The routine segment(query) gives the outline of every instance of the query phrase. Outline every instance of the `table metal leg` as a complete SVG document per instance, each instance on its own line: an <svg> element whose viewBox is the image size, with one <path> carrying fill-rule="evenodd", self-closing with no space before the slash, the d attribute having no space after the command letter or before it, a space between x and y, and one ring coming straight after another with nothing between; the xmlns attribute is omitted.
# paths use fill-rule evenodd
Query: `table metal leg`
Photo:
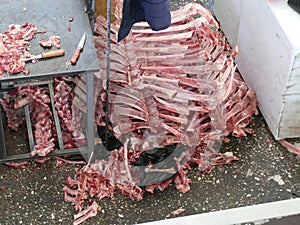
<svg viewBox="0 0 300 225"><path fill-rule="evenodd" d="M30 151L33 151L34 147L34 138L32 129L32 125L30 116L29 107L27 104L24 108L25 112L25 115L27 130L29 142Z"/></svg>
<svg viewBox="0 0 300 225"><path fill-rule="evenodd" d="M91 155L94 151L94 147L95 123L94 119L95 113L94 106L95 108L94 101L94 73L90 73L92 72L86 74L87 82L87 87L86 85L87 91L86 99L87 103L87 147L88 157L92 156Z"/></svg>
<svg viewBox="0 0 300 225"><path fill-rule="evenodd" d="M49 83L48 86L50 95L52 111L54 119L55 126L56 130L57 136L59 147L60 150L64 149L64 144L62 138L62 134L59 119L57 111L55 107L54 93L53 82Z"/></svg>
<svg viewBox="0 0 300 225"><path fill-rule="evenodd" d="M90 22L90 24L92 32L94 31L94 25L96 16L95 9L95 0L88 0L87 3L87 11Z"/></svg>
<svg viewBox="0 0 300 225"><path fill-rule="evenodd" d="M0 109L0 159L2 159L6 158L6 153L7 155L6 150L5 139L3 126L2 119L2 113Z"/></svg>

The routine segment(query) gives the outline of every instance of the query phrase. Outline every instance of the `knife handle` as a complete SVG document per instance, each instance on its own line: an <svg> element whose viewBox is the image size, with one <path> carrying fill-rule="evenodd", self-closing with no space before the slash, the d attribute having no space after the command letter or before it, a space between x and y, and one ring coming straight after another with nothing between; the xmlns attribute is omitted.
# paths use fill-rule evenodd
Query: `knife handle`
<svg viewBox="0 0 300 225"><path fill-rule="evenodd" d="M63 54L65 53L63 49L57 49L59 50L54 50L46 52L41 53L43 59L44 58L48 58L53 57L65 55Z"/></svg>
<svg viewBox="0 0 300 225"><path fill-rule="evenodd" d="M79 57L82 50L82 48L77 47L75 50L75 51L72 58L71 57L71 61L70 61L72 65L75 65Z"/></svg>

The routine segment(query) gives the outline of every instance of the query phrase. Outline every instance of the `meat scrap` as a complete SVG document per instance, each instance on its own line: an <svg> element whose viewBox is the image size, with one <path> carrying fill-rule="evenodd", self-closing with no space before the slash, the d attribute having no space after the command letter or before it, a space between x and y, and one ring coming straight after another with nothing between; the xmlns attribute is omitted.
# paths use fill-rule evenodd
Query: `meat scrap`
<svg viewBox="0 0 300 225"><path fill-rule="evenodd" d="M70 160L66 159L62 157L56 157L57 163L56 161L56 166L59 167L63 166L64 162L65 163L76 165L86 165L86 162L84 161L80 161L76 160L78 161Z"/></svg>
<svg viewBox="0 0 300 225"><path fill-rule="evenodd" d="M297 145L291 143L286 140L282 139L278 141L280 142L279 143L284 147L288 149L288 151L289 151L294 154L299 155L300 155L300 147Z"/></svg>
<svg viewBox="0 0 300 225"><path fill-rule="evenodd" d="M8 188L5 186L1 186L1 190L4 191Z"/></svg>
<svg viewBox="0 0 300 225"><path fill-rule="evenodd" d="M6 165L18 168L23 168L29 164L29 162L28 161L24 161L22 162L7 162L5 163Z"/></svg>
<svg viewBox="0 0 300 225"><path fill-rule="evenodd" d="M49 40L51 41L52 45L56 47L57 48L61 48L60 42L61 40L60 36L52 36L52 38L51 36Z"/></svg>
<svg viewBox="0 0 300 225"><path fill-rule="evenodd" d="M184 208L180 208L178 209L173 211L170 213L174 216L176 216L186 211L185 210Z"/></svg>
<svg viewBox="0 0 300 225"><path fill-rule="evenodd" d="M219 152L217 157L213 159L212 164L213 165L228 165L232 164L232 161L236 161L240 159L239 158L235 156L234 156L232 152L227 152L223 154Z"/></svg>
<svg viewBox="0 0 300 225"><path fill-rule="evenodd" d="M135 200L141 200L145 191L134 183L137 178L132 168L125 164L124 149L122 146L121 149L113 151L108 160L99 160L89 165L86 165L75 173L74 178L68 177L66 181L66 185L63 190L65 194L64 200L73 204L76 211L77 211L76 215L86 214L86 211L91 211L84 207L84 201L88 201L90 198L97 197L99 200L105 197L113 197L116 190L126 195ZM92 215L97 212L94 209Z"/></svg>
<svg viewBox="0 0 300 225"><path fill-rule="evenodd" d="M0 79L5 71L10 74L15 74L23 72L24 74L28 74L29 70L25 69L25 63L20 59L25 58L30 56L29 49L29 41L34 38L37 31L38 31L36 25L28 23L24 23L21 27L21 25L13 24L9 25L8 30L4 31L4 33L0 33Z"/></svg>
<svg viewBox="0 0 300 225"><path fill-rule="evenodd" d="M98 204L94 201L88 208L74 215L74 220L73 225L77 225L87 220L92 217L96 216L97 215L97 211L101 209Z"/></svg>
<svg viewBox="0 0 300 225"><path fill-rule="evenodd" d="M39 43L42 47L49 48L53 46L55 46L57 48L61 48L60 42L61 40L60 36L51 36L48 41L45 41L44 38L41 38L39 42Z"/></svg>
<svg viewBox="0 0 300 225"><path fill-rule="evenodd" d="M37 30L37 26L33 24L27 22L22 25L14 24L9 25L8 29L4 33L0 33L0 79L5 71L10 74L17 74L22 72L27 75L29 74L29 70L25 68L25 61L22 59L31 58L30 49L30 40L34 39L37 33L44 33L44 31ZM42 37L38 43L43 47L49 48L54 45L57 48L61 48L60 41L60 36L51 36L47 42Z"/></svg>
<svg viewBox="0 0 300 225"><path fill-rule="evenodd" d="M52 43L51 40L45 41L44 38L41 38L39 42L39 44L43 47L47 48L51 48L52 47Z"/></svg>

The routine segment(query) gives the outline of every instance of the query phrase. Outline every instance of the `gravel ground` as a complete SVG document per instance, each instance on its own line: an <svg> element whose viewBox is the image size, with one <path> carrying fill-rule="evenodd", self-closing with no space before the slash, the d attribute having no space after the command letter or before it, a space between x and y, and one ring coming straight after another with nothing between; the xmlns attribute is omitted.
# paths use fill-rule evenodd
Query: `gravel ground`
<svg viewBox="0 0 300 225"><path fill-rule="evenodd" d="M254 116L251 126L255 131L255 135L239 138L230 137L231 141L222 145L221 152L232 152L241 159L228 166L217 166L209 173L199 175L196 171L191 171L188 176L193 180L190 191L185 194L179 193L172 184L165 192L156 191L154 195L146 194L141 202L134 201L123 195L117 193L113 199L104 199L98 202L101 208L97 216L82 224L133 224L164 219L174 217L170 212L182 207L186 211L179 216L196 214L206 212L294 198L300 197L300 167L299 160L274 140L262 116ZM66 164L62 167L56 168L54 158L42 164L32 163L22 169L16 169L0 164L0 209L0 225L24 224L28 225L51 224L72 224L74 210L72 205L63 201L63 189L67 176L73 176L75 172L80 166ZM188 1L171 1L173 10Z"/></svg>

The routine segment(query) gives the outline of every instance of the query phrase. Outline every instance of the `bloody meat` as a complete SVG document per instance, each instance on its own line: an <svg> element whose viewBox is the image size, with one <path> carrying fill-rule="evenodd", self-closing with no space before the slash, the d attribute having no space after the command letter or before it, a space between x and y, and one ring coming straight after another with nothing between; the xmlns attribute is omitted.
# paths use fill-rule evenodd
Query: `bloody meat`
<svg viewBox="0 0 300 225"><path fill-rule="evenodd" d="M112 196L115 189L137 200L141 200L145 191L153 193L155 189L165 190L172 181L180 192L189 192L191 180L186 176L191 165L196 165L201 172L210 171L213 165L232 163L237 157L219 153L212 143L222 142L222 138L230 134L239 137L244 136L252 130L246 127L250 122L251 116L257 112L257 103L254 91L247 87L237 70L233 60L238 52L237 47L232 48L227 42L217 23L209 11L199 4L190 3L171 13L172 17L172 24L168 29L157 32L152 31L147 24L142 22L134 25L130 34L121 42L117 43L117 28L121 20L122 4L118 3L116 7L116 22L111 25L110 86L110 116L109 120L112 124L113 134L121 140L125 140L125 145L111 152L110 157L106 160L97 161L77 172L74 178L69 178L65 190L65 200L73 203L78 211L82 210L82 203L91 196L97 195L99 199L105 196ZM136 173L132 166L138 162L143 152L151 150L158 143L163 146L181 143L185 146L180 154L173 158L174 164L168 168L158 168L150 163L144 167L146 174L155 173L169 173L171 177L162 181L146 185L144 188L139 187L140 174ZM94 41L101 68L100 73L95 82L98 87L102 86L96 94L98 101L96 105L96 125L101 126L105 125L106 85L106 35L107 23L104 17L99 16L96 20ZM196 14L201 18L195 19Z"/></svg>

